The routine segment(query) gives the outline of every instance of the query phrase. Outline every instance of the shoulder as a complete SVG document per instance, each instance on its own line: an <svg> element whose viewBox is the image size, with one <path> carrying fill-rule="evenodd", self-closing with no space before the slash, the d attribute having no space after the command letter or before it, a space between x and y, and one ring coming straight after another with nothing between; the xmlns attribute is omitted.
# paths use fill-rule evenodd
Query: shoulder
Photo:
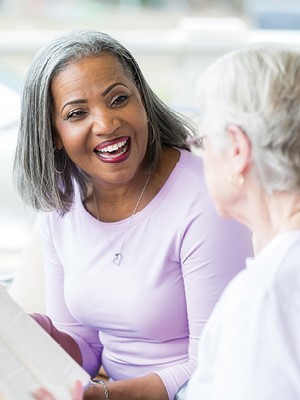
<svg viewBox="0 0 300 400"><path fill-rule="evenodd" d="M203 168L203 161L201 157L197 156L191 152L187 150L183 149L179 149L180 153L180 158L178 162L178 168L180 168L187 173L191 175L191 178L201 179L202 180L204 179Z"/></svg>
<svg viewBox="0 0 300 400"><path fill-rule="evenodd" d="M292 303L300 310L300 300L298 294L300 291L300 275L299 270L300 248L300 230L283 233L273 238L265 248L252 260L248 261L249 267L247 273L247 283L252 293L258 296L276 300L277 304L286 307Z"/></svg>
<svg viewBox="0 0 300 400"><path fill-rule="evenodd" d="M274 278L272 283L273 291L277 294L278 300L282 302L286 308L293 310L299 314L300 310L300 299L299 295L300 291L300 273L299 269L300 251L300 231L295 231L293 232L288 232L282 240L284 240L285 249L282 250L282 254L277 257L279 265L274 274Z"/></svg>
<svg viewBox="0 0 300 400"><path fill-rule="evenodd" d="M222 296L221 307L225 315L238 321L246 314L248 322L252 319L256 323L263 325L261 319L268 315L269 320L273 318L274 326L276 321L280 324L285 318L285 323L293 323L300 311L300 301L299 297L300 287L299 261L300 257L300 230L299 233L295 233L284 235L278 240L277 238L271 243L256 257L247 259L247 267L242 271L229 283Z"/></svg>
<svg viewBox="0 0 300 400"><path fill-rule="evenodd" d="M79 188L76 183L74 186L74 196L72 205L69 211L63 214L55 210L48 212L40 212L39 217L40 223L43 228L47 227L53 229L58 226L60 227L67 226L73 223L77 220L85 219L90 217L89 213L85 209L81 197Z"/></svg>
<svg viewBox="0 0 300 400"><path fill-rule="evenodd" d="M179 149L180 157L175 167L173 172L170 177L170 181L180 192L182 196L189 197L208 195L208 192L204 177L203 162L201 158L188 151L189 150Z"/></svg>

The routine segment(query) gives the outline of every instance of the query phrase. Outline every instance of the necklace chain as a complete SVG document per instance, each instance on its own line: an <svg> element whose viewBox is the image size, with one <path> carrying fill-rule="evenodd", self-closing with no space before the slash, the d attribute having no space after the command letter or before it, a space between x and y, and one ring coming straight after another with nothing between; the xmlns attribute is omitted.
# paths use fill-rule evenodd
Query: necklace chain
<svg viewBox="0 0 300 400"><path fill-rule="evenodd" d="M122 262L123 256L122 252L124 247L125 242L131 228L132 220L132 219L134 215L137 211L144 194L148 185L150 179L151 173L149 173L147 179L139 196L136 204L130 216L130 219L128 228L126 232L119 251L115 253L112 261L115 265L119 266ZM99 217L98 206L97 204L95 190L93 189L94 206L96 211L97 220L100 221ZM109 243L112 247L113 249L113 247L109 241Z"/></svg>

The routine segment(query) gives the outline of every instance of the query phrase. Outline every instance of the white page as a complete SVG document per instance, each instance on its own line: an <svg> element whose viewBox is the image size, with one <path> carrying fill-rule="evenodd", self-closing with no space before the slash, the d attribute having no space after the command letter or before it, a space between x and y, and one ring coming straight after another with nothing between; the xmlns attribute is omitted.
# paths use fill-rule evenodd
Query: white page
<svg viewBox="0 0 300 400"><path fill-rule="evenodd" d="M83 385L87 385L89 381L90 377L47 333L44 329L25 312L22 309L9 295L4 287L0 286L0 400L2 396L6 400L32 400L30 393L37 388L41 386L47 388L58 400L71 400L70 389L76 380L80 380Z"/></svg>

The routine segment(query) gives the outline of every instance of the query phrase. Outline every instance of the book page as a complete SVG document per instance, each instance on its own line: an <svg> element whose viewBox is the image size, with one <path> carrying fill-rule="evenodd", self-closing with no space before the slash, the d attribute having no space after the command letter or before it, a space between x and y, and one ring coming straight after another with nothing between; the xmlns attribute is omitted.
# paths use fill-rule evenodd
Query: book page
<svg viewBox="0 0 300 400"><path fill-rule="evenodd" d="M90 377L55 341L52 337L11 298L4 287L0 286L0 399L11 400L32 400L31 392L39 387L44 387L52 393L58 400L66 400L71 399L70 390L76 380L80 380L83 385L87 385L89 381Z"/></svg>

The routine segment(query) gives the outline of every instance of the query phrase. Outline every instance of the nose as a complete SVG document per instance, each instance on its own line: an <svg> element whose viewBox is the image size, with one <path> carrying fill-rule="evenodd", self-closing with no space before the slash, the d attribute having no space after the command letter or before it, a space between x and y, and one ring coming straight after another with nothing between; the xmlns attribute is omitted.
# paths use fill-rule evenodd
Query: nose
<svg viewBox="0 0 300 400"><path fill-rule="evenodd" d="M121 126L121 122L120 120L115 113L111 110L111 111L102 112L98 112L94 114L93 118L92 127L92 132L96 135L108 135L113 133Z"/></svg>

